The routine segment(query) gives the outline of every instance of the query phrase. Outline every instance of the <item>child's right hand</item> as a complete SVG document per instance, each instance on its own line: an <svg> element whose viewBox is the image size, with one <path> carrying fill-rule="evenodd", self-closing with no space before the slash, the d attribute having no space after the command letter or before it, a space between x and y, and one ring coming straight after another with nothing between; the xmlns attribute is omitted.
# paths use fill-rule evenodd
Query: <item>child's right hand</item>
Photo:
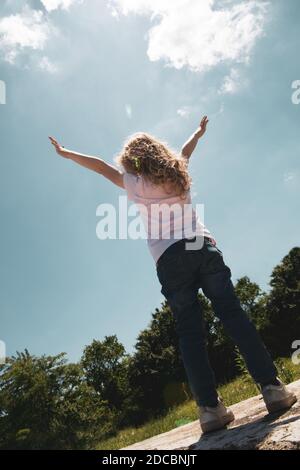
<svg viewBox="0 0 300 470"><path fill-rule="evenodd" d="M52 137L49 136L49 138L51 142L55 148L56 152L61 156L65 158L68 158L67 152L64 147L65 146L60 145L57 141L57 140Z"/></svg>

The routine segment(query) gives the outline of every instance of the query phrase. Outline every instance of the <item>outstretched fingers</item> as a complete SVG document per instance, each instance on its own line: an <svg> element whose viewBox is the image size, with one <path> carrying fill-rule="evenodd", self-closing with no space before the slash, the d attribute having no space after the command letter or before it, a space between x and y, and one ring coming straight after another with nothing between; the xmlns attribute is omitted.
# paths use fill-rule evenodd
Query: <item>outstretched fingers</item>
<svg viewBox="0 0 300 470"><path fill-rule="evenodd" d="M207 124L209 120L208 121L206 114L202 119L200 125L202 126L200 127L205 127Z"/></svg>
<svg viewBox="0 0 300 470"><path fill-rule="evenodd" d="M52 144L58 144L58 142L56 141L57 140L52 137L50 135L49 138Z"/></svg>
<svg viewBox="0 0 300 470"><path fill-rule="evenodd" d="M59 150L64 149L64 146L60 145L57 141L57 140L50 136L49 137L49 138L54 147L55 147L56 151L61 151Z"/></svg>

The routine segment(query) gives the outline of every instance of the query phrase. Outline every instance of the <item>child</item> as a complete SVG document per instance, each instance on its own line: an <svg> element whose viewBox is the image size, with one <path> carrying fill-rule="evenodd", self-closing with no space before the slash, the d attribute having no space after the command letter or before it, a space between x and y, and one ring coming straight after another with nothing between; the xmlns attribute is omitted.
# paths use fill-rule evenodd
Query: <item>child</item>
<svg viewBox="0 0 300 470"><path fill-rule="evenodd" d="M117 164L123 167L123 172L99 158L81 154L65 149L52 136L50 139L58 154L97 172L127 191L128 198L138 204L146 229L148 246L156 264L156 272L162 287L161 292L167 300L173 315L181 353L188 381L199 410L200 425L204 433L224 427L235 418L232 411L226 408L217 393L215 379L207 354L202 310L198 298L199 287L211 302L216 316L221 320L227 332L235 342L244 358L250 373L260 388L268 411L272 412L291 407L298 400L277 377L277 370L256 329L242 308L231 281L231 270L224 262L222 253L208 229L201 222L193 209L184 214L184 208L192 208L190 192L191 179L188 173L188 165L189 159L198 141L206 131L208 120L204 115L198 128L183 146L179 156L165 144L147 133L136 133L127 139L120 154L116 158ZM154 206L168 208L177 208L161 221L160 214L152 210Z"/></svg>

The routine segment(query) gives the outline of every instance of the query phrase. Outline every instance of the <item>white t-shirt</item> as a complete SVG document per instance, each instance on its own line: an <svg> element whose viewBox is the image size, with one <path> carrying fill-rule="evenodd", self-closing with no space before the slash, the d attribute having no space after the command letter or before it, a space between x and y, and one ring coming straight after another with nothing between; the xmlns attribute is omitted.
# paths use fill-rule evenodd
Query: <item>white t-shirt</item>
<svg viewBox="0 0 300 470"><path fill-rule="evenodd" d="M172 244L183 238L190 238L199 235L213 238L210 232L200 220L195 210L192 206L190 191L187 192L185 199L177 195L168 194L162 186L153 184L142 177L124 171L123 176L123 180L128 199L136 203L146 231L148 246L153 257L156 262L164 251Z"/></svg>

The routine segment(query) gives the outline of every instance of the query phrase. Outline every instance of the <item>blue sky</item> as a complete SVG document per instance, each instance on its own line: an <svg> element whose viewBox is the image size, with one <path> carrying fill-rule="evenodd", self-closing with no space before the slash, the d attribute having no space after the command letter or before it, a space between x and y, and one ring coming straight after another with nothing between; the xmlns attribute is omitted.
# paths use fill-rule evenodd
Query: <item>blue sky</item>
<svg viewBox="0 0 300 470"><path fill-rule="evenodd" d="M149 324L151 314L163 300L153 261L144 240L99 240L96 235L96 208L102 202L118 204L118 196L125 193L100 176L56 155L46 136L53 135L68 148L98 156L112 162L127 135L143 129L168 142L177 150L195 129L204 113L210 118L206 136L198 144L190 165L193 182L193 202L205 204L205 223L215 237L235 280L246 274L267 290L271 270L293 246L299 245L300 147L299 137L300 107L291 101L293 81L300 80L299 61L299 25L300 5L298 0L276 0L269 2L167 0L87 0L4 0L0 7L0 79L6 84L6 104L0 104L1 172L0 199L1 221L0 309L1 319L0 339L6 342L8 355L26 347L34 354L67 352L70 360L78 360L85 345L106 335L116 334L128 352L132 352L138 332Z"/></svg>

